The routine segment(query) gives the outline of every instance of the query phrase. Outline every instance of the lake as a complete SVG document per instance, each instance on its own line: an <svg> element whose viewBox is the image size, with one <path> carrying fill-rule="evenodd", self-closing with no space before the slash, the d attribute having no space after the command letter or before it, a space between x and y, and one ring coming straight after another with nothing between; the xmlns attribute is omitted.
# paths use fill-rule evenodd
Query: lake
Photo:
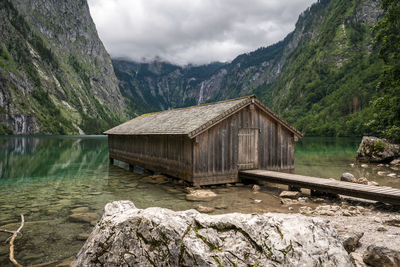
<svg viewBox="0 0 400 267"><path fill-rule="evenodd" d="M76 254L101 213L105 204L112 201L125 199L133 201L138 208L146 208L152 206L158 206L175 210L182 210L192 208L199 203L186 201L183 186L178 184L151 184L143 174L129 172L127 164L117 161L114 166L108 164L107 136L1 136L0 141L0 229L15 230L19 227L20 214L24 214L26 223L22 231L23 235L16 240L16 259L23 264L34 264L67 259ZM384 166L370 165L366 169L357 164L352 168L350 164L355 163L355 154L361 138L302 138L295 146L295 173L320 177L339 179L341 173L348 171L359 177L363 176L380 184L400 188L400 172ZM233 212L290 212L282 208L273 188L263 190L256 196L248 186L230 188L220 187L212 188L221 196L206 205L225 206L224 210L217 210L216 213ZM8 260L8 246L5 242L10 234L0 232L0 266L12 266ZM379 171L397 173L397 178L377 174ZM254 197L262 200L261 204L254 204ZM82 217L78 220L72 214L77 214Z"/></svg>

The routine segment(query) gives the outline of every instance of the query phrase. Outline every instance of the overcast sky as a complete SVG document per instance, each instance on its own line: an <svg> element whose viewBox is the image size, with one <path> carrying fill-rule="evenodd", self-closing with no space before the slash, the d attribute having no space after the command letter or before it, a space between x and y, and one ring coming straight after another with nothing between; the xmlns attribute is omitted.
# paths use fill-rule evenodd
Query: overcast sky
<svg viewBox="0 0 400 267"><path fill-rule="evenodd" d="M88 0L92 16L100 36L106 48L112 57L123 57L138 61L148 61L157 57L170 62L182 65L189 64L202 64L217 61L231 61L239 54L252 51L263 46L267 46L283 39L288 33L292 31L300 13L317 0Z"/></svg>

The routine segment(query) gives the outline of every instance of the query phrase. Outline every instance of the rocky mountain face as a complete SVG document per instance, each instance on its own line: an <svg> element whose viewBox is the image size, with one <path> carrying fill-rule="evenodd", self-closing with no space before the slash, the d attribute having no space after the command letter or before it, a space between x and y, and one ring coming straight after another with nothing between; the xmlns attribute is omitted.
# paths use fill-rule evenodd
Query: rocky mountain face
<svg viewBox="0 0 400 267"><path fill-rule="evenodd" d="M144 64L120 60L112 60L123 92L132 99L142 99L146 103L142 111L158 110L242 96L255 93L265 103L305 133L311 135L356 135L365 134L368 128L366 124L371 117L370 102L379 97L376 87L382 68L382 63L373 47L372 28L383 14L379 6L379 1L371 0L320 0L300 15L294 31L283 40L273 45L237 57L229 64L213 64L195 67L191 66L181 67L166 63L158 62Z"/></svg>
<svg viewBox="0 0 400 267"><path fill-rule="evenodd" d="M307 135L329 135L344 136L374 134L368 125L376 116L370 107L372 102L383 95L377 88L383 65L374 48L372 29L382 15L378 0L320 0L300 15L294 31L283 40L273 45L239 56L229 63L213 63L201 66L178 66L164 62L139 63L121 59L111 60L99 39L86 2L82 0L54 1L46 0L5 0L0 2L0 134L49 133L71 134L80 133L98 133L131 117L142 113L192 105L253 94L257 94L262 101Z"/></svg>
<svg viewBox="0 0 400 267"><path fill-rule="evenodd" d="M9 133L21 134L36 133L56 133L60 134L97 133L118 123L125 119L126 107L124 99L118 87L111 60L98 36L95 26L90 15L86 0L53 1L49 0L5 0L0 3L0 134Z"/></svg>
<svg viewBox="0 0 400 267"><path fill-rule="evenodd" d="M183 67L164 62L139 63L121 59L113 59L112 61L114 66L115 72L119 80L120 89L124 96L130 99L130 105L131 111L142 113L153 111L163 110L171 108L196 105L205 101L210 98L213 91L205 91L204 89L208 79L217 71L227 64L221 63L213 63L202 66L187 66Z"/></svg>

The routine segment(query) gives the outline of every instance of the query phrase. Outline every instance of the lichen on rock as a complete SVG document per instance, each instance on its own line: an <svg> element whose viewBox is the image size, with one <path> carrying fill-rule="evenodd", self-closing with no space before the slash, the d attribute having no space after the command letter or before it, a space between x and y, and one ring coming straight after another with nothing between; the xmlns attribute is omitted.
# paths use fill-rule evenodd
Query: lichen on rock
<svg viewBox="0 0 400 267"><path fill-rule="evenodd" d="M205 215L194 210L176 211L160 208L137 209L131 201L117 201L106 205L104 215L93 231L73 262L72 266L228 266L273 266L277 265L292 266L351 266L349 256L343 247L333 226L326 220L297 215L266 213L268 214L243 214L237 213L218 215Z"/></svg>
<svg viewBox="0 0 400 267"><path fill-rule="evenodd" d="M400 145L396 144L392 144L385 139L381 139L376 137L368 136L364 136L360 144L359 148L357 152L357 158L359 161L372 162L389 162L396 158L400 157Z"/></svg>

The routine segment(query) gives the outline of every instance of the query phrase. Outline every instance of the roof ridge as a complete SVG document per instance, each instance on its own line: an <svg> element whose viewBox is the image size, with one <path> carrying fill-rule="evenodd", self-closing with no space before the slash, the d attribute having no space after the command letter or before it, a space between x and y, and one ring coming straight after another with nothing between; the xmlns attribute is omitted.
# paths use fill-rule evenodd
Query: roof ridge
<svg viewBox="0 0 400 267"><path fill-rule="evenodd" d="M256 97L255 95L251 95L247 97L242 97L243 101L240 102L235 105L224 112L219 114L213 118L203 124L194 130L188 133L190 137L191 136L195 136L200 132L201 132L209 126L214 124L215 122L220 120L224 118L225 116L233 111L235 111L246 105L251 102L245 100L253 99L251 98L256 99ZM235 99L238 100L242 98L240 98ZM223 102L225 101L220 101Z"/></svg>
<svg viewBox="0 0 400 267"><path fill-rule="evenodd" d="M202 104L185 107L169 109L168 110L164 110L153 112L146 113L132 119L150 115L157 114L170 111L181 110L199 107L210 105L215 105L217 104L230 102L235 101L242 99L245 100L245 99L256 98L256 95L254 94L246 96L231 99L223 100L216 102L204 103Z"/></svg>

